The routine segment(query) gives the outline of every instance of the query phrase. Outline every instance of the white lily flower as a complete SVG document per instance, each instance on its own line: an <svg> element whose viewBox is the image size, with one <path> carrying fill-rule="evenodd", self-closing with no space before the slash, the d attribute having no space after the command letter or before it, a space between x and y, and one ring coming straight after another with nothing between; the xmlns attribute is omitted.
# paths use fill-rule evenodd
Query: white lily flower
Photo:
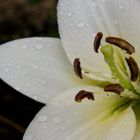
<svg viewBox="0 0 140 140"><path fill-rule="evenodd" d="M59 32L62 40L51 38L28 38L14 41L1 45L0 52L0 77L13 87L26 95L37 100L48 104L36 116L25 133L24 140L140 140L140 91L139 86L140 82L138 77L140 64L139 50L140 38L139 40L140 27L140 16L139 12L140 2L139 0L85 0L59 0L58 7L58 14ZM99 32L103 32L105 37L112 36L123 38L135 46L135 54L132 46L124 41L117 40L121 45L121 49L118 48L109 41L109 45L105 43L103 37L101 48L99 48L99 53L94 52L93 46L94 36ZM74 61L75 73L84 79L76 78L72 65ZM75 101L80 101L83 100L80 104ZM92 100L84 99L85 97ZM67 60L69 59L71 63ZM81 65L79 64L81 60Z"/></svg>

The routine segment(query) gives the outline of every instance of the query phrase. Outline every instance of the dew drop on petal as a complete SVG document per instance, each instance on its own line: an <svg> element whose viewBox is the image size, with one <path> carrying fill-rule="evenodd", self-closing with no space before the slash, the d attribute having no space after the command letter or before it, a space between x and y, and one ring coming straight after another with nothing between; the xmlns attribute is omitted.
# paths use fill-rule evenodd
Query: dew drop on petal
<svg viewBox="0 0 140 140"><path fill-rule="evenodd" d="M59 14L62 15L63 13L63 11L59 11Z"/></svg>
<svg viewBox="0 0 140 140"><path fill-rule="evenodd" d="M84 22L80 22L76 25L80 28L81 28L85 26Z"/></svg>
<svg viewBox="0 0 140 140"><path fill-rule="evenodd" d="M66 137L65 140L72 140L71 137Z"/></svg>
<svg viewBox="0 0 140 140"><path fill-rule="evenodd" d="M7 73L11 70L9 69L11 68L7 67L3 70Z"/></svg>
<svg viewBox="0 0 140 140"><path fill-rule="evenodd" d="M31 83L27 83L27 87L31 87L32 86Z"/></svg>
<svg viewBox="0 0 140 140"><path fill-rule="evenodd" d="M28 135L23 138L27 140L32 140L33 139L33 135Z"/></svg>
<svg viewBox="0 0 140 140"><path fill-rule="evenodd" d="M60 117L56 117L53 119L55 123L60 123L61 122L61 118Z"/></svg>
<svg viewBox="0 0 140 140"><path fill-rule="evenodd" d="M48 94L46 94L45 93L44 98L48 98Z"/></svg>
<svg viewBox="0 0 140 140"><path fill-rule="evenodd" d="M41 44L37 44L36 47L37 50L39 50L43 48L43 45Z"/></svg>
<svg viewBox="0 0 140 140"><path fill-rule="evenodd" d="M39 98L37 96L33 96L33 99L36 100Z"/></svg>
<svg viewBox="0 0 140 140"><path fill-rule="evenodd" d="M27 45L23 45L22 48L22 49L26 49L27 47Z"/></svg>
<svg viewBox="0 0 140 140"><path fill-rule="evenodd" d="M38 66L36 65L32 65L33 70L34 69L38 69Z"/></svg>
<svg viewBox="0 0 140 140"><path fill-rule="evenodd" d="M42 115L38 117L38 120L41 122L45 122L48 118L46 115Z"/></svg>
<svg viewBox="0 0 140 140"><path fill-rule="evenodd" d="M18 65L15 67L19 70L22 68L20 67L22 66Z"/></svg>
<svg viewBox="0 0 140 140"><path fill-rule="evenodd" d="M94 8L96 8L98 6L94 3L96 2L91 2L91 6Z"/></svg>
<svg viewBox="0 0 140 140"><path fill-rule="evenodd" d="M72 13L70 11L68 14L68 17L71 17L72 15Z"/></svg>
<svg viewBox="0 0 140 140"><path fill-rule="evenodd" d="M118 7L121 9L125 8L121 5Z"/></svg>

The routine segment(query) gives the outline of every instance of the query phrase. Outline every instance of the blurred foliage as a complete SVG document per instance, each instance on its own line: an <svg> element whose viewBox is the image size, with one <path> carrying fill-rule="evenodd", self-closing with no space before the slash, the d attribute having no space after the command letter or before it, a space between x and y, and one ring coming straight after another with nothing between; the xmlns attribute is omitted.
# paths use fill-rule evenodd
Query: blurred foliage
<svg viewBox="0 0 140 140"><path fill-rule="evenodd" d="M36 36L45 36L58 37L58 31L56 15L56 8L57 0L1 0L0 9L0 43L6 42L10 40L12 40L20 38Z"/></svg>

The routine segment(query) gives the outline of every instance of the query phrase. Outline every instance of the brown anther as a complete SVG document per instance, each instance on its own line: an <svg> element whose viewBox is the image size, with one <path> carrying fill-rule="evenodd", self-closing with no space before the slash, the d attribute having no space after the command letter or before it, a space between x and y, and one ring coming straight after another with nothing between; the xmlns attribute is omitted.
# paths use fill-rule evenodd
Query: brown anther
<svg viewBox="0 0 140 140"><path fill-rule="evenodd" d="M74 70L77 76L81 78L82 79L83 79L81 67L80 59L78 58L77 57L74 61L73 66L74 66Z"/></svg>
<svg viewBox="0 0 140 140"><path fill-rule="evenodd" d="M129 67L131 75L131 81L135 81L133 82L137 81L139 74L139 69L137 64L135 60L131 57L127 58L126 57L126 61Z"/></svg>
<svg viewBox="0 0 140 140"><path fill-rule="evenodd" d="M124 91L124 88L119 84L109 84L111 85L107 85L104 89L105 92L113 92L119 95L122 94L120 93Z"/></svg>
<svg viewBox="0 0 140 140"><path fill-rule="evenodd" d="M92 92L87 91L83 90L81 90L81 92L80 90L76 96L75 95L75 100L76 102L80 102L84 99L86 98L90 100L94 100L94 96Z"/></svg>
<svg viewBox="0 0 140 140"><path fill-rule="evenodd" d="M135 49L130 43L123 39L115 37L107 37L106 40L106 42L111 44L115 45L124 50L129 54L131 55L131 54L135 52Z"/></svg>
<svg viewBox="0 0 140 140"><path fill-rule="evenodd" d="M95 35L94 46L94 50L97 54L98 53L99 45L100 47L101 40L103 36L103 33L102 32L98 32L96 36Z"/></svg>

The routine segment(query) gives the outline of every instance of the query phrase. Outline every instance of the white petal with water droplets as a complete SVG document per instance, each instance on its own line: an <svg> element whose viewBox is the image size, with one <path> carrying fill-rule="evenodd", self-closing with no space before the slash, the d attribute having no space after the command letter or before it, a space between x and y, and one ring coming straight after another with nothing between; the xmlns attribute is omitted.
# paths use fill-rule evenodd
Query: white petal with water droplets
<svg viewBox="0 0 140 140"><path fill-rule="evenodd" d="M101 55L97 54L94 53L93 49L93 45L94 35L99 31L103 32L105 36L111 35L112 36L117 36L126 39L136 47L139 47L140 41L139 37L140 31L139 24L140 26L140 13L139 15L140 9L140 1L138 0L124 0L126 1L118 0L114 0L116 1L110 0L76 0L72 1L68 0L59 0L58 9L58 18L59 28L61 39L68 56L72 62L75 57L77 57L81 58L81 61L84 67L94 71L99 72L99 71L105 73L109 75L110 74L108 69L106 65L103 61L103 59ZM103 41L104 43L104 38Z"/></svg>
<svg viewBox="0 0 140 140"><path fill-rule="evenodd" d="M45 103L52 101L50 100L63 92L67 89L80 84L80 82L75 75L73 71L72 65L68 62L64 52L62 48L61 43L59 39L47 38L29 38L27 39L23 39L14 41L4 44L0 46L0 78L1 78L16 89L23 93L24 94L36 100L41 101Z"/></svg>
<svg viewBox="0 0 140 140"><path fill-rule="evenodd" d="M100 89L95 89L92 87L83 87L79 88L73 89L66 92L55 99L53 101L48 107L44 107L37 115L28 128L23 139L28 140L28 138L32 136L31 140L88 140L94 140L92 139L99 140L131 140L135 131L135 116L133 111L130 106L122 111L118 110L111 114L112 109L122 102L123 99L117 95L113 95L107 96L107 94L103 94L95 95L95 101L85 99L81 103L77 103L74 101L74 97L78 91L82 89L90 91L96 90L100 93L104 92ZM47 119L43 121L39 119L41 115L46 115Z"/></svg>

